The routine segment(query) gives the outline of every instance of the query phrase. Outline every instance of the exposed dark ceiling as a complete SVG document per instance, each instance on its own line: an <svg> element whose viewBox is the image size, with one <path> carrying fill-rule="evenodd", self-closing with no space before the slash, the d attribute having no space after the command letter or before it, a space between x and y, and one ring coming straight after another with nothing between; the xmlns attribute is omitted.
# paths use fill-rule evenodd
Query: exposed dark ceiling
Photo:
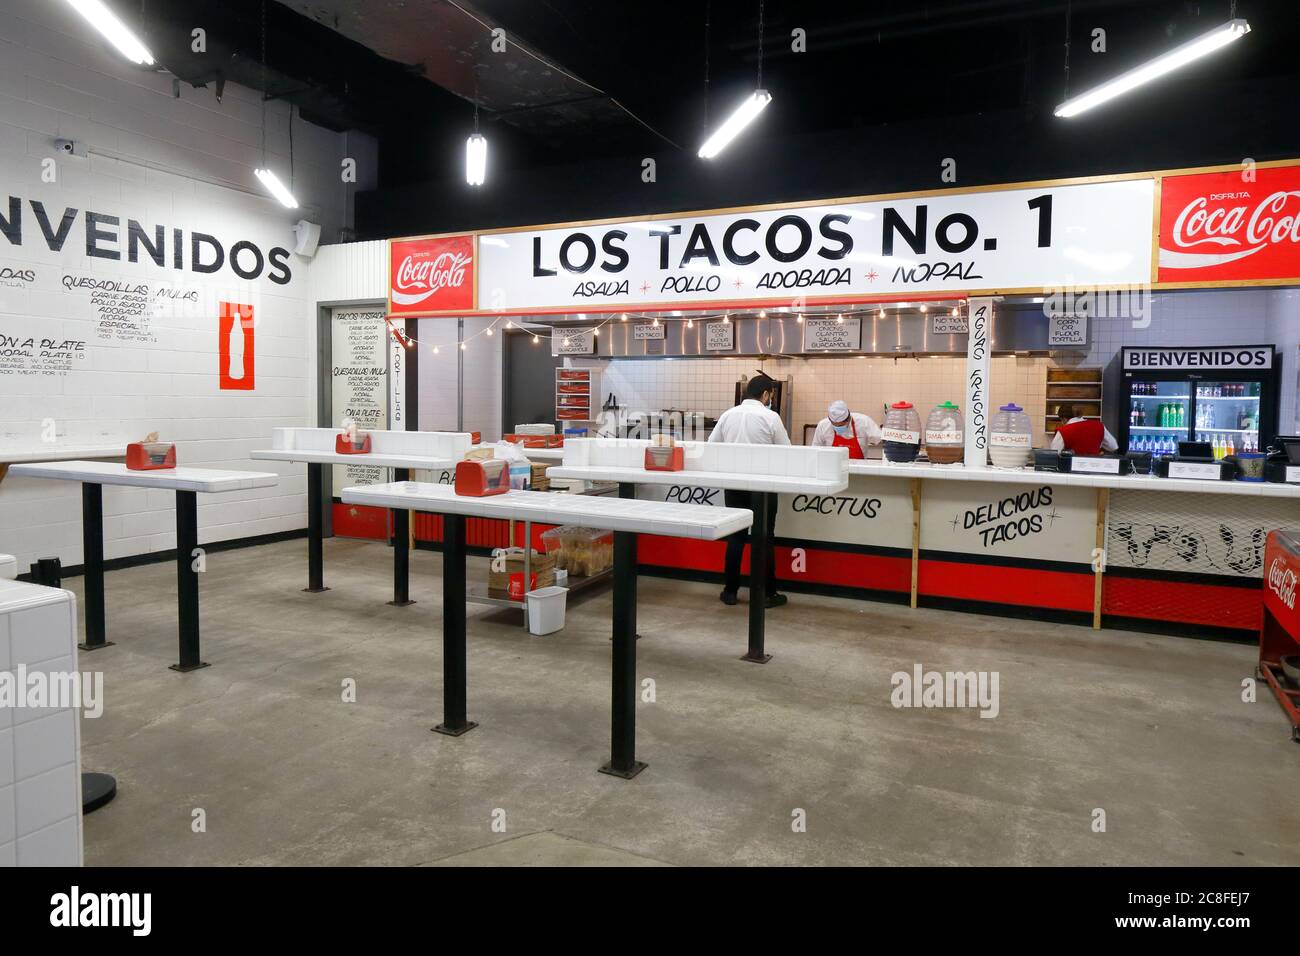
<svg viewBox="0 0 1300 956"><path fill-rule="evenodd" d="M1227 50L1129 96L1122 106L1085 121L1058 121L1050 114L1065 95L1066 30L1069 23L1069 90L1078 92L1229 19L1232 0L109 0L129 20L141 23L163 67L189 82L214 84L223 77L296 103L305 118L335 128L361 128L379 137L381 190L411 189L423 182L463 189L463 139L473 127L474 103L492 140L492 169L530 177L577 163L638 161L641 156L659 156L660 165L695 162L693 154L710 126L716 124L757 83L760 5L763 10L763 85L774 93L772 106L732 152L782 154L800 143L890 143L890 129L921 143L930 132L967 128L971 117L987 117L987 130L1018 131L1034 141L1033 149L1059 156L1123 148L1121 168L1148 168L1143 155L1143 130L1179 138L1177 153L1191 165L1223 152L1225 140L1198 150L1201 132L1210 140L1218 129L1239 157L1289 149L1296 138L1294 94L1300 88L1300 0L1238 0L1236 15L1250 19L1253 33ZM209 51L190 51L190 29L203 25L208 31ZM806 53L792 50L792 30L806 31ZM266 18L267 83L262 83L262 18ZM1093 30L1105 30L1106 53L1093 52ZM493 50L493 28L506 31L504 51ZM1001 148L1012 151L1029 147L1005 140Z"/></svg>

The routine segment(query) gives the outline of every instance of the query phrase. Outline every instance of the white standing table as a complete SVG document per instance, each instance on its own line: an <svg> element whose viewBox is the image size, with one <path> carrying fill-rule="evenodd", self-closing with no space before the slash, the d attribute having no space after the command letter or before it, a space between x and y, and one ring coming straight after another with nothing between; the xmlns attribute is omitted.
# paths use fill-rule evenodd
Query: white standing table
<svg viewBox="0 0 1300 956"><path fill-rule="evenodd" d="M176 498L179 663L170 667L184 673L207 665L201 661L198 574L193 565L193 553L198 547L196 495L227 492L274 486L279 482L276 474L188 467L139 471L128 470L124 463L74 460L12 465L11 473L17 476L81 482L82 486L83 542L85 577L85 642L78 646L87 651L110 645L105 635L102 486L112 485L174 490Z"/></svg>
<svg viewBox="0 0 1300 956"><path fill-rule="evenodd" d="M466 715L466 622L465 517L551 522L614 531L614 563L611 759L600 771L629 779L646 766L635 758L636 658L636 545L638 533L716 540L749 527L753 516L748 510L591 496L561 495L520 490L484 497L457 496L451 486L417 482L398 482L391 484L344 488L341 499L346 503L437 513L443 516L443 644L444 720L433 730L457 737L476 726Z"/></svg>
<svg viewBox="0 0 1300 956"><path fill-rule="evenodd" d="M771 493L833 495L847 487L847 475L843 474L836 478L824 478L699 470L655 471L639 467L604 465L571 466L561 465L547 468L548 477L575 480L618 482L621 498L635 498L635 485L649 484L745 491L753 492L753 523L751 529L748 648L741 660L764 664L772 658L765 650L765 597L768 563L773 560L772 540L767 527Z"/></svg>
<svg viewBox="0 0 1300 956"><path fill-rule="evenodd" d="M393 469L394 481L408 480L411 469L437 471L454 469L459 459L392 453L341 454L333 451L268 449L250 452L251 459L304 463L308 464L308 509L309 584L305 591L314 593L329 590L323 584L323 469L325 465L367 466ZM397 511L393 513L394 557L394 590L391 605L401 607L416 603L409 596L409 517L407 511Z"/></svg>

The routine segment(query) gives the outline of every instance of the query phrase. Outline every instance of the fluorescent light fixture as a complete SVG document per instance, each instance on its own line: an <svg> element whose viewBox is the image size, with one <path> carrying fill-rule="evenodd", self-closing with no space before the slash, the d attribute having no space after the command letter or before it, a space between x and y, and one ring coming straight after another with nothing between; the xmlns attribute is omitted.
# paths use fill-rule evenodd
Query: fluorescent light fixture
<svg viewBox="0 0 1300 956"><path fill-rule="evenodd" d="M722 124L706 141L701 147L698 154L702 158L714 158L767 107L772 97L768 91L760 89L754 91Z"/></svg>
<svg viewBox="0 0 1300 956"><path fill-rule="evenodd" d="M299 204L296 199L273 172L268 169L260 168L255 170L255 174L270 193L283 205L288 208L297 208Z"/></svg>
<svg viewBox="0 0 1300 956"><path fill-rule="evenodd" d="M156 63L151 53L127 26L100 0L68 0L69 4L129 60L139 65L150 66Z"/></svg>
<svg viewBox="0 0 1300 956"><path fill-rule="evenodd" d="M1099 105L1213 52L1246 35L1251 30L1245 18L1231 20L1212 30L1167 52L1156 58L1059 105L1054 112L1057 117L1071 117Z"/></svg>
<svg viewBox="0 0 1300 956"><path fill-rule="evenodd" d="M476 132L467 139L466 146L466 178L468 185L479 186L485 184L487 155L487 141L484 136Z"/></svg>

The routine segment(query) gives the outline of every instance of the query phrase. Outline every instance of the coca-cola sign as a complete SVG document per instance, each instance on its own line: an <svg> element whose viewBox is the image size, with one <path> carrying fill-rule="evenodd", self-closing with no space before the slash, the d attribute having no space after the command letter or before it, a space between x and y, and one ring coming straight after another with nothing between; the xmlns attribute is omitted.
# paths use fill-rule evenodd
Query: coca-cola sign
<svg viewBox="0 0 1300 956"><path fill-rule="evenodd" d="M1269 532L1266 540L1265 555L1264 606L1285 632L1300 639L1300 619L1295 612L1297 586L1300 582L1300 540L1291 532L1279 529Z"/></svg>
<svg viewBox="0 0 1300 956"><path fill-rule="evenodd" d="M1159 282L1194 282L1236 280L1288 280L1300 277L1300 166L1294 165L1225 172L1164 177L1160 199Z"/></svg>
<svg viewBox="0 0 1300 956"><path fill-rule="evenodd" d="M1290 568L1282 557L1275 557L1268 566L1268 587L1278 599L1282 603L1289 609L1294 610L1297 578L1295 571Z"/></svg>
<svg viewBox="0 0 1300 956"><path fill-rule="evenodd" d="M389 314L396 316L420 316L474 311L475 305L475 248L473 235L425 239L395 240L390 242L390 275Z"/></svg>

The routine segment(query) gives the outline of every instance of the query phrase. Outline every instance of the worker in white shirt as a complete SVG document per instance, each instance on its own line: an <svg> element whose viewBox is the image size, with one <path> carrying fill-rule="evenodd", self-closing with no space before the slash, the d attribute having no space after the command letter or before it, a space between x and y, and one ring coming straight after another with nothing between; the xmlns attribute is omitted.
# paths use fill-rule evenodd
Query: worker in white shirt
<svg viewBox="0 0 1300 956"><path fill-rule="evenodd" d="M721 414L708 442L718 442L775 445L790 445L790 440L779 414L769 407L776 392L776 383L761 372L746 383L744 401ZM749 531L739 531L727 539L724 586L719 599L728 606L737 604L741 562L747 538L752 541ZM776 591L774 557L769 549L766 565L765 607L772 608L788 603L786 596ZM724 490L724 497L726 506L753 510L753 495L766 493L738 490ZM766 534L761 539L770 545L774 530L777 510L777 496L769 493ZM750 594L754 600L754 588L751 581Z"/></svg>
<svg viewBox="0 0 1300 956"><path fill-rule="evenodd" d="M865 414L856 412L851 414L848 405L843 400L835 400L828 406L828 416L818 423L811 445L822 447L847 447L849 459L865 459L867 446L881 444L882 432L876 422Z"/></svg>

